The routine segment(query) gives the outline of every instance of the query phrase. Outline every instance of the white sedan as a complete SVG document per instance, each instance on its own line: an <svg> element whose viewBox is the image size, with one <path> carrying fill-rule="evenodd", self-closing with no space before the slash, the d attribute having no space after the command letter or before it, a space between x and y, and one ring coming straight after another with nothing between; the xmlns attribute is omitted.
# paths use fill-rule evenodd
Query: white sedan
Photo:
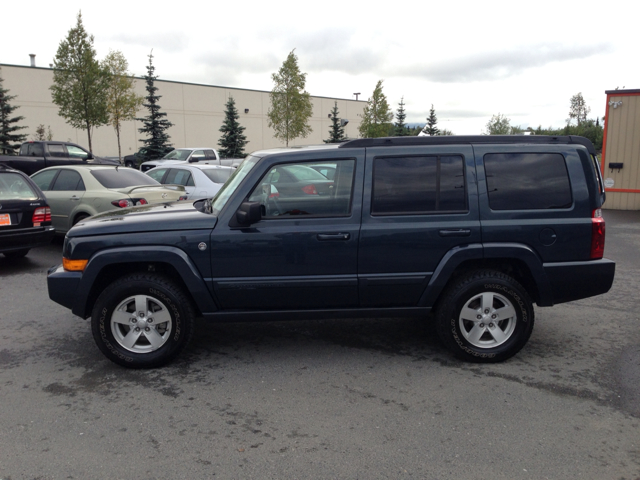
<svg viewBox="0 0 640 480"><path fill-rule="evenodd" d="M210 165L168 165L154 168L145 173L158 182L165 185L181 185L185 187L187 198L193 200L215 196L222 186L236 169L228 166Z"/></svg>

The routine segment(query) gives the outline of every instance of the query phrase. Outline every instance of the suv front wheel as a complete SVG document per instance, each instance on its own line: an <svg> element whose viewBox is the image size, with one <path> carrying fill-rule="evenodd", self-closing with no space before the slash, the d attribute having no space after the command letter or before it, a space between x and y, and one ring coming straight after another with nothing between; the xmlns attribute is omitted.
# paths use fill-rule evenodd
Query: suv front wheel
<svg viewBox="0 0 640 480"><path fill-rule="evenodd" d="M151 274L132 274L117 280L107 287L98 298L92 311L92 332L98 347L114 363L130 368L153 368L166 364L182 351L191 338L194 326L195 314L190 300L177 285L161 275Z"/></svg>
<svg viewBox="0 0 640 480"><path fill-rule="evenodd" d="M514 355L524 347L532 332L534 321L534 311L532 301L524 288L515 280L502 272L483 270L471 273L459 279L445 292L436 313L436 325L439 336L445 345L457 356L463 360L486 363L503 361Z"/></svg>

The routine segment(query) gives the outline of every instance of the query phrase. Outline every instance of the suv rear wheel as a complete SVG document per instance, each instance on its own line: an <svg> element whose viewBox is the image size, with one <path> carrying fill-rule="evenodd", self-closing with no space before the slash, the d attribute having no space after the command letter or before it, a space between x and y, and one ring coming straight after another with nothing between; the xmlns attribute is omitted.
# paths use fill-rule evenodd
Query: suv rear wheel
<svg viewBox="0 0 640 480"><path fill-rule="evenodd" d="M524 288L515 280L509 276L498 271L484 270L471 273L456 281L446 292L437 310L435 319L438 333L443 343L459 357L467 361L482 362L498 362L508 359L522 349L530 337L534 322L534 311L532 301Z"/></svg>
<svg viewBox="0 0 640 480"><path fill-rule="evenodd" d="M179 287L163 276L154 274L133 274L117 280L107 287L98 298L92 312L92 332L99 349L114 363L131 368L154 368L168 363L183 350L192 336L195 314L190 300Z"/></svg>

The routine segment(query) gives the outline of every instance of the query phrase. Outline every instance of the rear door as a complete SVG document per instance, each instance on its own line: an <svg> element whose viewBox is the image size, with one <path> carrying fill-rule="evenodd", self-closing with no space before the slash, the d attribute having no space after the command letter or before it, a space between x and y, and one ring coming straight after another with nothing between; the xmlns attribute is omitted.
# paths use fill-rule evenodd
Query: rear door
<svg viewBox="0 0 640 480"><path fill-rule="evenodd" d="M447 253L458 247L481 242L477 200L476 174L472 147L468 145L446 146L393 147L367 148L362 225L358 261L358 270L361 307L404 307L417 306L437 266Z"/></svg>
<svg viewBox="0 0 640 480"><path fill-rule="evenodd" d="M52 224L57 232L66 232L71 226L70 213L77 207L85 193L85 186L79 173L73 170L65 169L60 169L58 174L48 188L48 190L43 190L51 210ZM34 178L35 182L40 186L39 182ZM42 173L48 173L49 171Z"/></svg>

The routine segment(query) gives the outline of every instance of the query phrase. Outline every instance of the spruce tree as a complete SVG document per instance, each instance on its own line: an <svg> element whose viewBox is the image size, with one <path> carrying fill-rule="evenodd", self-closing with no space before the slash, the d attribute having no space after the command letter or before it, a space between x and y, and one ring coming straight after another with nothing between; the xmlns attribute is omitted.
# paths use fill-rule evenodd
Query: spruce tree
<svg viewBox="0 0 640 480"><path fill-rule="evenodd" d="M135 119L143 122L144 126L138 129L141 134L146 134L148 138L139 140L146 146L146 152L143 156L142 162L149 160L160 158L165 154L167 148L171 146L169 142L170 137L166 131L174 125L164 117L168 114L161 112L158 100L162 97L156 94L158 89L155 85L155 81L158 77L154 75L155 69L152 63L153 55L150 54L147 69L147 73L144 77L146 84L147 95L143 104L149 111L149 116Z"/></svg>
<svg viewBox="0 0 640 480"><path fill-rule="evenodd" d="M429 117L427 117L427 122L423 130L424 134L431 136L435 136L440 135L440 131L437 127L437 117L432 103L431 107Z"/></svg>
<svg viewBox="0 0 640 480"><path fill-rule="evenodd" d="M3 87L3 79L0 75L0 153L7 155L14 155L22 142L26 140L27 134L17 134L19 130L26 128L25 126L14 125L25 118L22 116L11 117L12 112L19 108L18 106L12 106L9 102L13 100L17 96L8 94L9 90Z"/></svg>
<svg viewBox="0 0 640 480"><path fill-rule="evenodd" d="M396 119L394 133L395 136L406 136L410 135L405 123L406 115L404 105L403 96L396 112Z"/></svg>
<svg viewBox="0 0 640 480"><path fill-rule="evenodd" d="M221 138L219 139L218 144L220 146L219 153L222 158L242 158L246 157L246 153L244 152L244 148L248 142L244 133L245 127L240 125L238 121L239 117L234 98L230 96L225 106L225 119L219 130L222 134Z"/></svg>
<svg viewBox="0 0 640 480"><path fill-rule="evenodd" d="M334 107L331 112L331 119L332 123L329 131L330 135L329 139L323 141L326 143L340 143L346 140L344 128L338 115L339 111L338 112L337 102L334 102Z"/></svg>

